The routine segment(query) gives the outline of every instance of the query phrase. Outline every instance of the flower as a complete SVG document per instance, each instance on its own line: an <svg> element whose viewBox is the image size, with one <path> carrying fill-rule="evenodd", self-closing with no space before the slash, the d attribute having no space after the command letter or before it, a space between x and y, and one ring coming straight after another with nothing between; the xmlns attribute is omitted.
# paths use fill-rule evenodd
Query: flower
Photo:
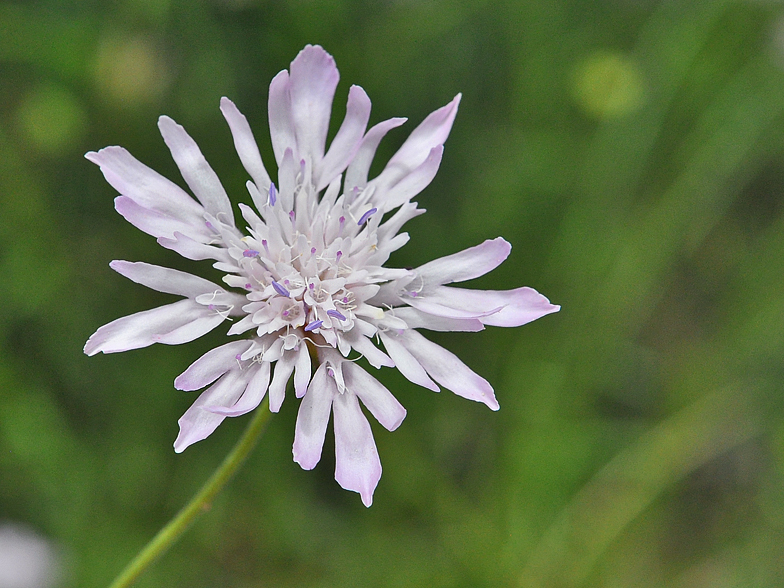
<svg viewBox="0 0 784 588"><path fill-rule="evenodd" d="M390 255L410 239L400 228L423 211L411 200L435 177L461 96L429 115L411 134L378 176L368 181L368 172L378 144L387 132L406 121L395 117L367 129L371 102L362 88L351 86L345 118L325 154L325 146L333 98L339 77L333 58L319 46L308 46L272 80L269 92L269 127L278 171L276 185L267 172L247 120L227 97L221 100L221 110L228 123L239 158L251 178L246 185L255 207L239 204L247 230L238 229L229 199L217 176L185 129L163 115L158 126L184 179L198 200L115 145L85 156L99 166L107 181L121 194L115 201L116 210L136 227L157 238L159 244L191 260L214 260L225 286L180 271L139 262L114 261L109 265L121 275L150 288L184 297L180 301L115 320L97 330L84 347L87 354L119 352L159 343L174 344L189 342L236 317L227 335L249 334L207 352L175 379L176 388L190 392L207 387L179 421L180 431L173 447L179 452L210 435L227 416L239 416L255 409L267 393L271 412L279 411L292 373L295 396L300 399L293 446L294 460L305 469L313 469L320 459L329 417L333 414L337 481L343 488L358 492L368 507L382 470L371 430L359 402L390 432L399 427L407 412L387 388L354 361L360 355L376 368L395 367L410 381L437 392L440 386L498 410L493 388L452 353L425 338L416 329L443 331L480 331L485 325L518 326L560 309L534 290L526 287L503 291L480 291L449 286L486 274L506 259L512 247L500 237L411 270L383 267ZM313 374L311 352L319 360Z"/></svg>

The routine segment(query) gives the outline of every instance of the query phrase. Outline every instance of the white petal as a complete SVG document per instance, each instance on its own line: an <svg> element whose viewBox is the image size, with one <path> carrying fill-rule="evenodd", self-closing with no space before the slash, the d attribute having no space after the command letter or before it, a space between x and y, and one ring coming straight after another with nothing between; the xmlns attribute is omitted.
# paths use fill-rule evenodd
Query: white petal
<svg viewBox="0 0 784 588"><path fill-rule="evenodd" d="M139 206L159 212L166 215L176 217L183 221L192 222L193 219L200 220L204 213L204 209L177 185L137 160L126 149L112 145L97 152L89 152L84 156L90 161L98 165L108 182L121 194L136 202Z"/></svg>
<svg viewBox="0 0 784 588"><path fill-rule="evenodd" d="M214 405L204 406L205 410L224 416L234 417L243 415L257 408L266 394L269 382L270 370L270 364L264 361L261 365L257 364L245 369L244 377L247 382L247 385L241 397L233 405L226 407L219 405Z"/></svg>
<svg viewBox="0 0 784 588"><path fill-rule="evenodd" d="M231 342L210 350L194 362L181 374L174 381L175 388L186 391L198 390L210 384L229 370L240 367L236 358L249 348L250 342L246 340Z"/></svg>
<svg viewBox="0 0 784 588"><path fill-rule="evenodd" d="M292 116L289 73L284 69L274 77L270 84L268 102L268 110L270 133L273 149L277 164L280 165L286 150L297 151L297 146Z"/></svg>
<svg viewBox="0 0 784 588"><path fill-rule="evenodd" d="M447 256L426 263L415 270L417 277L421 278L425 285L435 284L440 285L469 280L484 275L499 266L508 256L511 250L511 245L502 238L498 238L485 241L481 244Z"/></svg>
<svg viewBox="0 0 784 588"><path fill-rule="evenodd" d="M513 327L522 325L559 310L560 306L552 305L548 299L532 288L524 287L507 291L477 290L441 286L434 289L421 298L422 302L452 309L459 313L474 313L486 325ZM500 309L490 314L486 313L494 309ZM411 305L417 307L414 303L414 298Z"/></svg>
<svg viewBox="0 0 784 588"><path fill-rule="evenodd" d="M393 360L377 347L367 338L360 334L354 335L353 330L346 338L352 348L365 357L372 366L376 368L387 367L394 367L395 365Z"/></svg>
<svg viewBox="0 0 784 588"><path fill-rule="evenodd" d="M365 507L371 506L373 493L381 476L382 468L369 423L360 408L356 396L348 391L336 396L333 403L336 463L335 478L344 489L359 492Z"/></svg>
<svg viewBox="0 0 784 588"><path fill-rule="evenodd" d="M322 161L314 164L313 182L319 192L331 183L333 179L344 171L354 156L360 144L370 116L371 103L365 91L360 86L352 86L349 92L345 118Z"/></svg>
<svg viewBox="0 0 784 588"><path fill-rule="evenodd" d="M359 366L352 362L344 362L344 375L347 388L360 398L362 402L383 427L392 432L399 427L406 415L405 409L385 386Z"/></svg>
<svg viewBox="0 0 784 588"><path fill-rule="evenodd" d="M173 238L158 236L157 241L163 247L175 251L187 259L193 260L197 260L211 259L225 263L230 263L232 260L225 248L211 246L193 239L178 231L173 231Z"/></svg>
<svg viewBox="0 0 784 588"><path fill-rule="evenodd" d="M244 167L259 189L267 190L270 185L270 178L263 164L258 147L246 117L240 112L232 101L223 96L220 103L220 108L231 130L236 150Z"/></svg>
<svg viewBox="0 0 784 588"><path fill-rule="evenodd" d="M411 307L394 308L394 313L396 317L403 320L409 328L416 329L422 328L435 331L450 332L476 332L484 330L484 325L480 319L468 318L470 319L458 319L428 314Z"/></svg>
<svg viewBox="0 0 784 588"><path fill-rule="evenodd" d="M309 157L312 162L319 162L323 156L335 90L339 79L339 75L333 58L322 47L308 45L302 50L291 64L289 81L290 89L292 119L300 158Z"/></svg>
<svg viewBox="0 0 784 588"><path fill-rule="evenodd" d="M439 168L443 153L443 145L438 145L431 150L427 158L417 167L401 179L390 188L385 189L381 187L376 191L378 195L376 201L382 203L385 211L391 210L403 204L418 194L431 183Z"/></svg>
<svg viewBox="0 0 784 588"><path fill-rule="evenodd" d="M272 381L269 387L270 403L270 412L278 413L285 398L285 391L295 365L296 356L291 352L287 352L276 362Z"/></svg>
<svg viewBox="0 0 784 588"><path fill-rule="evenodd" d="M429 156L433 148L443 144L448 136L455 117L461 96L459 93L450 103L432 113L415 129L397 152L390 160L382 172L373 182L377 182L383 185L393 185L413 170L421 165Z"/></svg>
<svg viewBox="0 0 784 588"><path fill-rule="evenodd" d="M214 385L202 393L196 401L179 420L180 431L174 445L175 452L180 453L190 445L209 436L226 417L204 409L205 406L230 406L234 404L245 389L246 383L239 370L229 372Z"/></svg>
<svg viewBox="0 0 784 588"><path fill-rule="evenodd" d="M364 188L367 183L367 176L378 146L380 142L388 131L401 125L406 122L407 118L393 118L374 125L367 133L364 137L356 154L347 169L345 179L346 193L355 187Z"/></svg>
<svg viewBox="0 0 784 588"><path fill-rule="evenodd" d="M411 382L436 392L440 391L439 387L431 380L422 366L403 344L398 341L395 336L381 331L380 336L387 351L392 358L398 371Z"/></svg>
<svg viewBox="0 0 784 588"><path fill-rule="evenodd" d="M84 348L86 355L93 355L99 352L108 353L118 352L145 347L154 343L177 344L190 341L210 331L223 322L224 318L217 313L190 300L182 300L177 302L117 319L98 329L89 339Z"/></svg>
<svg viewBox="0 0 784 588"><path fill-rule="evenodd" d="M222 222L234 227L234 220L230 202L228 197L216 174L209 165L193 139L187 134L183 127L167 116L161 116L158 123L159 129L184 179L195 195L207 211Z"/></svg>
<svg viewBox="0 0 784 588"><path fill-rule="evenodd" d="M327 376L325 365L321 364L317 370L300 405L297 417L293 447L293 459L305 470L313 469L320 459L327 426L334 397L338 394L333 379Z"/></svg>
<svg viewBox="0 0 784 588"><path fill-rule="evenodd" d="M223 289L209 281L185 272L141 262L131 262L119 260L114 260L109 265L113 269L125 277L135 282L157 291L192 298L208 293L218 291L223 291Z"/></svg>
<svg viewBox="0 0 784 588"><path fill-rule="evenodd" d="M115 209L130 223L144 232L158 238L163 237L170 238L177 232L190 235L198 241L206 242L211 238L202 220L196 223L171 216L141 206L127 196L118 196L115 200Z"/></svg>
<svg viewBox="0 0 784 588"><path fill-rule="evenodd" d="M449 390L462 397L484 403L493 410L498 410L499 406L492 388L488 382L469 368L455 355L412 330L408 330L399 335L399 340L425 369L434 380Z"/></svg>
<svg viewBox="0 0 784 588"><path fill-rule="evenodd" d="M311 378L311 363L309 350L306 343L302 340L296 362L296 367L294 379L294 384L295 394L297 398L301 398L306 394L307 388Z"/></svg>

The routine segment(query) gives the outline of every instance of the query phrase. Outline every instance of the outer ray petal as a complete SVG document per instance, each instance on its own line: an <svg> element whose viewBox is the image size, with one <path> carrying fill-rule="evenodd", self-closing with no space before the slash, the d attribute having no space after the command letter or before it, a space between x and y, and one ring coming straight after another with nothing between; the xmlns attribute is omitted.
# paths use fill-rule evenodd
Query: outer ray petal
<svg viewBox="0 0 784 588"><path fill-rule="evenodd" d="M336 396L333 403L336 464L335 477L342 488L360 493L363 504L367 507L371 507L373 494L381 476L382 468L369 423L362 412L356 397L353 393L347 391Z"/></svg>
<svg viewBox="0 0 784 588"><path fill-rule="evenodd" d="M326 366L322 363L317 370L300 405L297 417L293 450L294 461L307 470L313 469L320 459L327 426L334 398L338 395L334 380L327 375Z"/></svg>

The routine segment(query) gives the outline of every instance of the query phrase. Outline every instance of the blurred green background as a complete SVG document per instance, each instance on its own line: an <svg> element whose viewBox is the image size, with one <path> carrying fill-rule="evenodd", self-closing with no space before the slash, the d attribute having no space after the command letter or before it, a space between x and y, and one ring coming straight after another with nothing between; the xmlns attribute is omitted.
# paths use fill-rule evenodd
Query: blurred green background
<svg viewBox="0 0 784 588"><path fill-rule="evenodd" d="M780 2L612 0L466 1L55 0L0 3L0 519L26 525L56 543L65 568L57 587L103 587L199 487L237 439L249 417L228 420L207 440L176 456L172 448L179 418L196 396L173 389L172 380L200 354L224 340L225 327L192 344L86 358L81 347L94 329L112 319L171 301L110 271L110 259L145 260L219 279L208 263L188 263L124 221L113 209L114 191L82 154L117 143L169 178L183 184L155 125L164 112L187 127L236 202L248 201L243 171L217 102L228 95L248 117L268 163L272 160L266 121L267 84L308 43L321 44L335 56L341 75L334 123L341 121L349 84L363 85L374 103L371 122L406 115L410 122L383 142L377 159L383 164L420 120L461 91L464 95L438 177L417 200L430 212L407 225L412 240L392 261L410 267L502 234L514 246L510 259L476 286L501 289L530 284L564 309L521 329L489 329L479 334L431 334L494 383L501 411L416 387L388 368L378 375L408 409L408 417L394 434L373 424L384 472L371 509L336 485L331 431L319 467L305 473L290 458L297 403L290 395L245 467L187 535L140 579L138 586L321 587L763 587L784 585L784 9Z"/></svg>

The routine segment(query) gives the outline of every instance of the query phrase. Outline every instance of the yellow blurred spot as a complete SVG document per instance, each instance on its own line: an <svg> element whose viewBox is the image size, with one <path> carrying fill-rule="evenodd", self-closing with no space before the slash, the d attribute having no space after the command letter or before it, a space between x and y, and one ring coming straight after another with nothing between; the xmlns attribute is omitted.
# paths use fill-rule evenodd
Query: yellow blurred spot
<svg viewBox="0 0 784 588"><path fill-rule="evenodd" d="M597 52L588 56L574 71L572 92L577 103L590 115L598 119L618 118L631 114L641 107L644 97L644 86L641 72L632 58L619 53Z"/></svg>
<svg viewBox="0 0 784 588"><path fill-rule="evenodd" d="M95 73L97 85L107 100L115 104L130 107L150 102L160 95L166 86L168 77L165 65L159 55L153 42L146 35L128 38L112 37L104 40L98 50Z"/></svg>
<svg viewBox="0 0 784 588"><path fill-rule="evenodd" d="M17 121L21 135L28 144L38 151L50 155L55 155L64 151L82 136L87 121L86 113L78 100L68 89L52 86L43 86L34 90L23 99L17 110Z"/></svg>

